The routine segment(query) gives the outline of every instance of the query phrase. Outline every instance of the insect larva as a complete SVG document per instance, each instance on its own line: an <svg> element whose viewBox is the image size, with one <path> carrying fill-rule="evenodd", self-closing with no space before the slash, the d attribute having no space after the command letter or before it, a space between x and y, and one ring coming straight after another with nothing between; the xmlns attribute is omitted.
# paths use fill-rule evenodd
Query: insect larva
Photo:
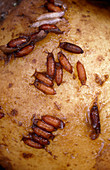
<svg viewBox="0 0 110 170"><path fill-rule="evenodd" d="M56 62L56 67L55 76L55 80L58 86L62 83L63 77L63 70L61 64L58 62Z"/></svg>
<svg viewBox="0 0 110 170"><path fill-rule="evenodd" d="M55 73L55 62L54 58L53 53L48 53L47 60L47 73L52 79L54 77Z"/></svg>
<svg viewBox="0 0 110 170"><path fill-rule="evenodd" d="M48 11L53 12L61 12L62 11L60 7L53 5L55 4L49 3L45 3L45 5L44 5Z"/></svg>
<svg viewBox="0 0 110 170"><path fill-rule="evenodd" d="M15 53L15 57L22 57L29 54L31 51L32 53L33 48L34 50L34 46L35 45L31 44L29 45L28 45L24 47Z"/></svg>
<svg viewBox="0 0 110 170"><path fill-rule="evenodd" d="M87 76L86 78L86 73L85 69L83 65L80 61L78 61L76 66L78 74L78 77L82 85L85 85L86 84Z"/></svg>
<svg viewBox="0 0 110 170"><path fill-rule="evenodd" d="M60 12L54 12L46 13L41 15L37 18L37 22L39 20L49 19L54 18L58 18L59 16L59 18L63 16L65 13L66 12L62 11Z"/></svg>
<svg viewBox="0 0 110 170"><path fill-rule="evenodd" d="M34 82L34 86L45 94L50 95L55 95L56 93L56 91L52 88L54 87L49 87L44 84L40 83L42 82L36 81Z"/></svg>
<svg viewBox="0 0 110 170"><path fill-rule="evenodd" d="M42 137L46 139L52 139L53 141L54 135L50 132L45 131L38 127L33 126L33 129L34 133L38 134L37 135Z"/></svg>
<svg viewBox="0 0 110 170"><path fill-rule="evenodd" d="M27 41L27 39L22 37L18 37L20 38L13 39L6 45L9 47L14 48L18 47L22 44L26 43Z"/></svg>
<svg viewBox="0 0 110 170"><path fill-rule="evenodd" d="M96 134L98 134L102 131L100 129L100 124L99 111L98 109L97 102L94 102L92 107L90 111L90 118L92 127Z"/></svg>
<svg viewBox="0 0 110 170"><path fill-rule="evenodd" d="M70 63L66 57L62 52L60 52L56 55L58 55L58 59L63 68L67 71L71 73L72 73L73 69L72 71L72 67Z"/></svg>
<svg viewBox="0 0 110 170"><path fill-rule="evenodd" d="M6 115L2 112L0 112L0 119L4 117Z"/></svg>
<svg viewBox="0 0 110 170"><path fill-rule="evenodd" d="M43 117L42 115L42 120L48 124L56 128L56 129L59 128L63 129L65 125L63 121L58 118L57 118L53 116L48 115L44 115Z"/></svg>
<svg viewBox="0 0 110 170"><path fill-rule="evenodd" d="M41 25L39 28L39 30L43 30L47 32L51 32L61 34L64 32L60 30L56 25L50 24L43 24L45 25Z"/></svg>
<svg viewBox="0 0 110 170"><path fill-rule="evenodd" d="M37 72L35 69L35 73L32 75L36 77L34 78L36 78L40 81L47 85L48 86L53 86L53 81L52 81L50 77L49 79L49 76L44 73L40 72Z"/></svg>
<svg viewBox="0 0 110 170"><path fill-rule="evenodd" d="M34 119L33 124L46 131L51 132L55 131L56 129L52 126L46 123L41 120L37 119Z"/></svg>
<svg viewBox="0 0 110 170"><path fill-rule="evenodd" d="M57 17L57 18L46 19L38 21L32 24L31 27L38 27L44 24L56 24L56 23L61 21L62 19Z"/></svg>
<svg viewBox="0 0 110 170"><path fill-rule="evenodd" d="M78 46L74 44L66 42L60 42L59 47L67 51L78 54L83 53L83 50Z"/></svg>
<svg viewBox="0 0 110 170"><path fill-rule="evenodd" d="M28 145L37 149L41 149L45 147L39 143L33 141L32 139L23 137L23 139L22 139L26 145Z"/></svg>
<svg viewBox="0 0 110 170"><path fill-rule="evenodd" d="M37 135L33 133L32 135L32 139L36 142L38 142L40 144L46 146L44 145L49 145L50 143L48 140L38 136Z"/></svg>

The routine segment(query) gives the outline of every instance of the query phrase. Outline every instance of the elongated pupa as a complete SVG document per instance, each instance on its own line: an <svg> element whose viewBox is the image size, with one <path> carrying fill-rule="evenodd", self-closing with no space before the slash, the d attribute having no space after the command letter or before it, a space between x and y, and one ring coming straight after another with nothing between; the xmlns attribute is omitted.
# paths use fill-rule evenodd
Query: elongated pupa
<svg viewBox="0 0 110 170"><path fill-rule="evenodd" d="M49 78L49 76L42 72L37 72L35 69L35 73L32 75L36 77L34 78L36 78L43 83L48 86L53 86L53 82L51 78Z"/></svg>
<svg viewBox="0 0 110 170"><path fill-rule="evenodd" d="M28 45L24 47L16 52L15 53L15 57L22 57L29 54L31 51L32 53L32 51L34 48L34 44L29 44L31 45Z"/></svg>
<svg viewBox="0 0 110 170"><path fill-rule="evenodd" d="M43 117L42 115L42 120L48 124L56 128L56 129L60 128L63 129L65 125L63 121L58 118L57 118L53 116L48 115L44 115Z"/></svg>
<svg viewBox="0 0 110 170"><path fill-rule="evenodd" d="M58 59L63 68L67 71L71 73L72 73L73 69L72 71L72 67L70 63L66 57L62 52L60 52L56 55L58 55Z"/></svg>
<svg viewBox="0 0 110 170"><path fill-rule="evenodd" d="M36 142L38 142L40 144L46 146L44 145L49 145L50 144L49 140L48 140L36 135L36 134L33 133L32 135L32 139Z"/></svg>
<svg viewBox="0 0 110 170"><path fill-rule="evenodd" d="M41 25L39 28L39 30L43 30L47 32L52 32L58 34L62 34L64 32L60 30L56 25L50 24L43 24L45 25Z"/></svg>
<svg viewBox="0 0 110 170"><path fill-rule="evenodd" d="M55 73L55 60L53 54L54 53L48 53L47 60L47 73L52 79L54 77Z"/></svg>
<svg viewBox="0 0 110 170"><path fill-rule="evenodd" d="M0 112L0 119L4 117L6 115L2 112Z"/></svg>
<svg viewBox="0 0 110 170"><path fill-rule="evenodd" d="M56 6L52 3L45 3L45 5L44 5L48 11L53 12L58 12L62 11L60 7Z"/></svg>
<svg viewBox="0 0 110 170"><path fill-rule="evenodd" d="M38 81L35 81L34 84L34 86L45 94L50 95L55 95L56 93L56 91L52 88L54 87L49 87L42 83Z"/></svg>
<svg viewBox="0 0 110 170"><path fill-rule="evenodd" d="M97 102L94 102L92 107L90 111L90 118L92 127L96 134L99 134L101 132L100 125L100 121L99 112L97 104Z"/></svg>
<svg viewBox="0 0 110 170"><path fill-rule="evenodd" d="M63 70L61 64L58 62L56 62L56 66L55 75L55 80L58 86L62 83L63 77Z"/></svg>
<svg viewBox="0 0 110 170"><path fill-rule="evenodd" d="M86 84L87 76L86 78L86 73L85 69L83 65L80 61L78 61L76 66L78 74L78 77L82 85L85 85Z"/></svg>
<svg viewBox="0 0 110 170"><path fill-rule="evenodd" d="M19 47L21 45L27 42L27 39L23 37L18 37L20 38L12 39L12 40L8 42L7 46L13 48Z"/></svg>
<svg viewBox="0 0 110 170"><path fill-rule="evenodd" d="M46 131L51 132L55 131L56 129L52 126L46 123L41 120L37 119L34 119L33 124Z"/></svg>
<svg viewBox="0 0 110 170"><path fill-rule="evenodd" d="M54 135L50 132L45 131L38 127L33 126L33 129L34 133L38 134L37 135L42 137L46 139L52 139L53 141Z"/></svg>
<svg viewBox="0 0 110 170"><path fill-rule="evenodd" d="M22 139L26 145L30 146L37 149L41 149L45 147L39 143L36 142L29 138L22 137L24 138Z"/></svg>
<svg viewBox="0 0 110 170"><path fill-rule="evenodd" d="M60 42L59 47L67 51L78 54L83 53L83 50L78 46L74 44L66 42Z"/></svg>

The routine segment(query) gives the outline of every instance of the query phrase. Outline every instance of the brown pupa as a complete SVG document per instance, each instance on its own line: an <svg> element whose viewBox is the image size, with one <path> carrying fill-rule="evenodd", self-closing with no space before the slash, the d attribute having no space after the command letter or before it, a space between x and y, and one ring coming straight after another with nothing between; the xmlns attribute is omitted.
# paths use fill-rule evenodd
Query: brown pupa
<svg viewBox="0 0 110 170"><path fill-rule="evenodd" d="M64 54L60 51L57 55L58 55L58 59L63 68L70 73L72 73L73 72L72 67L72 66Z"/></svg>
<svg viewBox="0 0 110 170"><path fill-rule="evenodd" d="M55 131L56 129L52 126L46 123L41 120L37 119L34 119L33 124L46 131L51 132Z"/></svg>
<svg viewBox="0 0 110 170"><path fill-rule="evenodd" d="M63 70L61 64L58 62L56 62L55 76L55 80L58 86L62 83L63 77Z"/></svg>
<svg viewBox="0 0 110 170"><path fill-rule="evenodd" d="M56 128L56 129L60 128L63 129L65 125L63 121L58 118L57 118L53 116L48 115L44 115L43 117L42 115L42 120L48 124Z"/></svg>
<svg viewBox="0 0 110 170"><path fill-rule="evenodd" d="M79 54L83 53L83 50L78 46L74 44L67 42L60 42L59 47L67 51L74 53Z"/></svg>
<svg viewBox="0 0 110 170"><path fill-rule="evenodd" d="M76 66L78 75L78 77L82 85L86 85L86 79L87 81L86 73L85 69L83 65L80 61L78 61Z"/></svg>

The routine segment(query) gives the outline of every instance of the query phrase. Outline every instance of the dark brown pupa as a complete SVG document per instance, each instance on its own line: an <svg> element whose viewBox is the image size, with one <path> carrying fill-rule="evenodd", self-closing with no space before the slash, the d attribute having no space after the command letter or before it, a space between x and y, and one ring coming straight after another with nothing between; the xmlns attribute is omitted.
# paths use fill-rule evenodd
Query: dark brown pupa
<svg viewBox="0 0 110 170"><path fill-rule="evenodd" d="M63 70L61 64L58 62L56 62L55 76L55 80L58 86L62 83L63 77Z"/></svg>
<svg viewBox="0 0 110 170"><path fill-rule="evenodd" d="M48 140L36 135L36 134L33 133L32 135L32 139L36 142L38 142L40 144L46 146L44 145L49 145L50 144L49 140Z"/></svg>
<svg viewBox="0 0 110 170"><path fill-rule="evenodd" d="M101 132L100 125L100 120L98 107L97 102L94 102L92 107L90 111L90 118L92 127L96 134L99 134Z"/></svg>
<svg viewBox="0 0 110 170"><path fill-rule="evenodd" d="M44 5L47 10L51 12L61 12L62 11L60 7L56 6L52 3L45 3Z"/></svg>
<svg viewBox="0 0 110 170"><path fill-rule="evenodd" d="M86 79L87 81L86 73L85 69L83 65L80 61L78 61L76 66L78 75L78 77L82 85L86 85Z"/></svg>
<svg viewBox="0 0 110 170"><path fill-rule="evenodd" d="M35 133L39 136L40 136L46 139L52 139L53 140L54 139L54 135L50 132L45 131L42 129L38 127L33 126L32 128L34 132Z"/></svg>
<svg viewBox="0 0 110 170"><path fill-rule="evenodd" d="M65 125L63 121L58 118L57 118L53 116L48 115L44 115L43 117L42 115L42 120L48 124L56 128L56 129L60 128L63 129Z"/></svg>
<svg viewBox="0 0 110 170"><path fill-rule="evenodd" d="M83 53L83 50L78 46L74 44L67 42L60 42L59 47L67 51L74 53L79 54Z"/></svg>
<svg viewBox="0 0 110 170"><path fill-rule="evenodd" d="M35 80L34 85L34 86L45 94L50 95L55 95L56 93L56 92L53 87L46 86L46 85L40 82Z"/></svg>
<svg viewBox="0 0 110 170"><path fill-rule="evenodd" d="M12 39L12 40L8 42L7 46L13 48L19 47L21 45L26 43L28 39L23 37L18 37L20 38Z"/></svg>
<svg viewBox="0 0 110 170"><path fill-rule="evenodd" d="M34 72L33 76L36 76L34 77L43 83L48 86L53 86L53 82L51 78L47 75L45 74L47 73L41 72L37 72L37 70L35 70L35 74Z"/></svg>
<svg viewBox="0 0 110 170"><path fill-rule="evenodd" d="M55 74L55 60L53 54L54 53L48 53L47 60L47 74L52 78L54 78Z"/></svg>
<svg viewBox="0 0 110 170"><path fill-rule="evenodd" d="M22 139L26 145L30 146L37 149L41 149L45 147L39 143L36 142L29 138L22 137L24 138Z"/></svg>
<svg viewBox="0 0 110 170"><path fill-rule="evenodd" d="M34 119L33 124L46 131L51 132L55 131L56 129L52 126L48 124L43 121L38 119Z"/></svg>
<svg viewBox="0 0 110 170"><path fill-rule="evenodd" d="M58 55L58 59L63 68L70 73L72 73L73 69L72 71L72 67L70 63L66 57L62 52L60 52L56 55Z"/></svg>
<svg viewBox="0 0 110 170"><path fill-rule="evenodd" d="M15 57L17 58L18 57L22 57L28 55L31 51L32 53L32 51L34 48L34 44L30 44L26 46L14 53Z"/></svg>

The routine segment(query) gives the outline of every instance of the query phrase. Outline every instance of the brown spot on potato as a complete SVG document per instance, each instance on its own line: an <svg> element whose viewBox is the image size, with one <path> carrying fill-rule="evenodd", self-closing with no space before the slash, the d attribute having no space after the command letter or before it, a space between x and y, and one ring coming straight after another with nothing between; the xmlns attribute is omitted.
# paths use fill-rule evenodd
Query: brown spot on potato
<svg viewBox="0 0 110 170"><path fill-rule="evenodd" d="M11 88L13 85L13 83L9 83L8 87Z"/></svg>
<svg viewBox="0 0 110 170"><path fill-rule="evenodd" d="M100 54L97 58L97 60L101 62L102 61L104 61L104 57L101 55Z"/></svg>
<svg viewBox="0 0 110 170"><path fill-rule="evenodd" d="M12 112L11 110L10 115L15 116L19 115L18 114L18 111L16 109L12 109Z"/></svg>
<svg viewBox="0 0 110 170"><path fill-rule="evenodd" d="M32 62L34 64L38 61L35 59L33 59Z"/></svg>
<svg viewBox="0 0 110 170"><path fill-rule="evenodd" d="M23 158L26 158L24 159L32 158L34 155L31 153L24 153L22 154Z"/></svg>

